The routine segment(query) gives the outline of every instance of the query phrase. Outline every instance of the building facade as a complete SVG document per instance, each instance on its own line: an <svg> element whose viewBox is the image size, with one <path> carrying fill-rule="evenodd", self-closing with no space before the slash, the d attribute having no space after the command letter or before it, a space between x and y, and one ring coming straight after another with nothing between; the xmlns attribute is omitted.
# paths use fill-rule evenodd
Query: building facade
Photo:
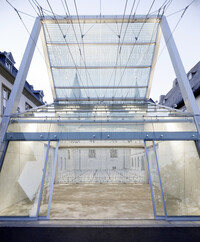
<svg viewBox="0 0 200 242"><path fill-rule="evenodd" d="M173 82L173 86L171 90L165 95L161 95L160 97L159 104L174 108L179 109L186 110L185 104L183 99L181 93L177 79L177 77ZM197 102L199 109L200 107L200 60L187 74L188 79L190 83L191 87Z"/></svg>
<svg viewBox="0 0 200 242"><path fill-rule="evenodd" d="M18 71L15 67L15 62L11 52L7 52L3 51L5 52L0 52L0 117L1 119L4 112L15 80L16 74L17 76ZM19 103L17 111L22 112L31 108L42 105L44 104L43 99L44 95L42 90L34 90L33 86L31 85L26 81L25 84L21 98Z"/></svg>

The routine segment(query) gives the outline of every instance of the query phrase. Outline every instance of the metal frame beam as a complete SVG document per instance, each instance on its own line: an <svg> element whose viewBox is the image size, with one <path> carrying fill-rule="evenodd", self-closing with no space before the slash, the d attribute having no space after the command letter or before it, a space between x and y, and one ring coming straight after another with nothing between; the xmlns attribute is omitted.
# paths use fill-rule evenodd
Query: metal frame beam
<svg viewBox="0 0 200 242"><path fill-rule="evenodd" d="M78 45L82 45L81 41L80 43L79 43L57 42L47 42L46 45L49 46L60 46L73 45L77 46ZM131 45L131 46L136 45L154 45L157 43L155 42L124 42L119 44L122 46ZM101 42L96 43L92 42L84 42L84 45L88 46L89 45L96 45L94 46L103 45L114 45L118 46L118 42L113 42L113 43L108 42L104 42L100 43Z"/></svg>
<svg viewBox="0 0 200 242"><path fill-rule="evenodd" d="M60 124L66 124L70 125L78 124L82 125L90 123L94 124L92 125L99 124L122 124L120 125L127 124L139 124L143 125L147 123L154 124L159 123L193 123L193 119L189 120L185 118L173 119L162 119L162 116L160 117L161 119L157 118L158 119L151 119L155 117L153 116L145 116L144 119L134 119L136 115L134 114L130 116L131 115L120 115L117 120L116 118L118 117L114 116L110 116L108 111L104 111L105 114L100 113L101 115L99 116L97 115L98 111L94 111L94 113L90 118L86 115L76 116L73 115L61 117L49 117L49 119L47 119L43 116L29 119L20 119L12 120L12 123L31 123L48 124L55 123L59 125ZM70 110L67 111L70 112Z"/></svg>
<svg viewBox="0 0 200 242"><path fill-rule="evenodd" d="M50 185L50 192L48 205L47 214L47 219L49 219L50 215L51 204L52 200L53 192L54 183L56 171L57 162L58 152L59 145L59 141L57 141L55 152L54 157L54 159L52 173Z"/></svg>
<svg viewBox="0 0 200 242"><path fill-rule="evenodd" d="M151 66L150 65L132 66L92 66L86 65L88 66L51 66L51 69L77 69L75 70L80 69L142 69L151 68Z"/></svg>
<svg viewBox="0 0 200 242"><path fill-rule="evenodd" d="M151 174L149 158L148 150L147 148L146 141L144 141L145 152L146 154L146 158L148 170L149 181L150 185L151 193L152 202L154 214L154 219L156 216L156 211L155 200L153 190L152 181Z"/></svg>
<svg viewBox="0 0 200 242"><path fill-rule="evenodd" d="M7 141L45 141L52 140L52 141L61 140L105 140L103 141L110 140L158 140L162 141L167 140L200 140L200 136L198 132L49 132L42 132L38 133L32 132L21 133L17 132L13 133L7 133L5 137L6 142Z"/></svg>
<svg viewBox="0 0 200 242"><path fill-rule="evenodd" d="M185 103L187 110L187 111L191 112L195 115L200 115L199 109L197 104L193 93L183 65L179 54L176 45L172 34L165 16L163 16L160 24L165 41L173 66L174 70L176 74L179 85L183 99Z"/></svg>
<svg viewBox="0 0 200 242"><path fill-rule="evenodd" d="M144 98L140 98L124 97L88 97L76 98L72 98L63 97L55 99L55 102L60 101L78 101L76 100L81 101L144 101ZM120 87L116 88L120 90Z"/></svg>
<svg viewBox="0 0 200 242"><path fill-rule="evenodd" d="M46 170L47 166L48 157L50 144L50 141L48 141L47 149L46 152L44 164L43 173L41 184L39 196L38 202L37 209L36 217L39 217L39 213L41 202L42 195L44 186L45 176L47 172Z"/></svg>
<svg viewBox="0 0 200 242"><path fill-rule="evenodd" d="M123 89L138 88L146 88L149 86L55 86L55 89L116 89L118 88Z"/></svg>
<svg viewBox="0 0 200 242"><path fill-rule="evenodd" d="M38 16L35 21L26 49L18 72L8 101L7 106L5 110L4 115L2 119L0 131L0 142L2 142L6 131L9 120L9 116L17 111L17 109L21 96L25 83L28 72L33 55L38 37L40 32L41 25L40 23L40 19Z"/></svg>
<svg viewBox="0 0 200 242"><path fill-rule="evenodd" d="M23 56L19 70L15 79L14 85L13 85L11 93L5 110L0 126L0 146L1 146L0 150L4 149L3 148L6 144L3 142L6 131L9 123L10 117L11 114L16 112L22 93L25 83L28 72L34 52L35 48L37 42L41 27L40 19L38 16L35 21L28 43ZM0 167L1 168L2 167L2 163L1 162ZM0 155L1 156L2 151Z"/></svg>
<svg viewBox="0 0 200 242"><path fill-rule="evenodd" d="M60 24L61 23L66 23L66 21L71 21L74 23L80 23L88 21L86 22L90 23L104 23L104 22L108 23L124 22L124 23L128 22L133 23L144 23L142 22L150 23L159 22L161 18L161 16L155 15L148 16L148 19L146 15L133 15L134 18L130 18L130 15L115 15L117 16L111 15L100 15L102 16L96 15L79 15L78 17L75 15L65 16L67 15L59 16L57 14L56 19L54 17L50 16L46 16L42 18L42 20L45 24L52 23L57 23L58 20Z"/></svg>

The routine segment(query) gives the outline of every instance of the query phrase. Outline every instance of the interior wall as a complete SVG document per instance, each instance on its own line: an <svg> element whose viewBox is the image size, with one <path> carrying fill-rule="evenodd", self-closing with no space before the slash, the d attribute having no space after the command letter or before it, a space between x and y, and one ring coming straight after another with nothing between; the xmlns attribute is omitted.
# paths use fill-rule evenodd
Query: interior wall
<svg viewBox="0 0 200 242"><path fill-rule="evenodd" d="M108 147L110 148L102 147L104 148L96 147L78 147L74 148L70 147L63 147L59 149L56 176L55 182L60 183L75 182L78 176L83 177L83 181L90 181L94 180L96 183L97 181L104 182L116 182L125 181L129 182L131 177L131 181L133 182L133 178L135 178L135 182L142 183L148 183L148 174L146 162L146 158L144 148L138 148ZM94 179L92 178L98 177L98 180ZM78 180L82 182L79 178Z"/></svg>
<svg viewBox="0 0 200 242"><path fill-rule="evenodd" d="M9 142L8 148L6 154L3 165L0 175L0 211L15 204L25 199L28 199L28 202L32 203L35 201L30 201L30 197L26 194L26 190L23 190L22 185L23 184L31 191L34 185L34 181L37 181L36 187L39 181L40 184L41 178L41 172L39 175L38 169L42 170L44 164L45 150L46 152L45 144L41 142L21 142L15 141L17 142ZM26 176L28 175L24 173L27 172L30 174L34 174L34 177ZM21 186L19 183L19 179L21 175ZM35 172L34 173L32 169L34 168Z"/></svg>

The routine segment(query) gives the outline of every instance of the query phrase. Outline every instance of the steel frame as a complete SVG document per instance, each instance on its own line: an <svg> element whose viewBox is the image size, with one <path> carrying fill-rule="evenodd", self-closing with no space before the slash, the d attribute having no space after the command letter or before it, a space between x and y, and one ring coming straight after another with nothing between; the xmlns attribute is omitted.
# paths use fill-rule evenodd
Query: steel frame
<svg viewBox="0 0 200 242"><path fill-rule="evenodd" d="M46 218L49 219L53 189L54 178L56 169L57 157L59 145L59 140L131 140L135 139L144 140L149 175L152 191L152 185L146 141L153 141L154 150L156 157L157 168L159 175L159 181L162 188L162 184L158 164L158 158L156 153L154 140L190 140L199 141L200 139L199 119L200 113L190 86L172 35L165 17L152 16L147 19L146 16L134 16L134 19L130 19L129 16L100 16L102 17L94 16L80 16L79 19L74 16L69 16L73 21L78 23L78 21L82 22L86 21L95 22L102 22L107 21L116 23L122 21L127 22L129 21L142 23L143 22L160 22L160 24L175 72L178 80L182 95L188 111L192 113L196 118L196 125L199 132L119 132L58 132L26 133L20 133L14 132L10 133L6 133L7 127L10 119L10 115L15 112L22 92L35 47L39 34L41 25L39 20L43 20L48 23L55 23L56 20L46 16L44 19L36 18L34 26L17 75L4 116L1 123L0 142L5 141L5 145L10 141L26 141L30 140L37 141L48 141L48 146L45 160L44 169L37 210L37 216L32 218L26 217L0 217L0 220L35 220L39 219L39 206L41 199L42 189L44 181L45 169L47 160L50 141L57 141L56 149L54 157L54 164L52 172L50 192L47 215ZM156 216L155 203L152 192L152 199L154 210L155 219L178 220L200 220L200 216L195 217L191 216L169 217L167 215L166 207L164 207L165 212L165 216ZM104 98L104 100L111 101L115 100L124 101L123 97L115 99L111 98ZM96 98L86 98L82 101L100 101ZM59 21L66 22L66 18L58 16ZM154 68L157 53L154 52L154 61L152 65ZM164 195L161 188L163 204L164 204ZM76 99L63 99L63 101L67 100L76 101ZM134 100L136 99L127 98L124 100ZM149 88L146 95L149 96Z"/></svg>
<svg viewBox="0 0 200 242"><path fill-rule="evenodd" d="M165 202L163 189L162 184L160 173L159 165L158 161L158 157L157 154L154 140L151 142L153 142L154 154L155 154L156 162L157 169L159 180L159 182L161 193L163 205L165 215L165 219L167 216L167 211Z"/></svg>
<svg viewBox="0 0 200 242"><path fill-rule="evenodd" d="M151 172L150 168L149 159L148 152L147 148L146 141L144 141L144 145L145 149L146 157L148 169L148 173L150 186L151 192L152 202L154 214L154 217L156 217L156 209L154 196L152 184Z"/></svg>
<svg viewBox="0 0 200 242"><path fill-rule="evenodd" d="M171 33L168 23L165 16L163 16L161 21L160 24L165 41L171 60L174 70L176 74L179 85L183 99L185 103L187 110L195 115L200 115L199 109L193 93L183 65L172 34Z"/></svg>
<svg viewBox="0 0 200 242"><path fill-rule="evenodd" d="M50 216L50 212L52 199L53 192L54 182L56 170L57 161L58 151L59 145L59 141L57 141L56 148L54 156L54 160L52 172L51 182L50 189L49 201L48 205L47 214L47 218L48 220Z"/></svg>
<svg viewBox="0 0 200 242"><path fill-rule="evenodd" d="M48 143L46 153L45 160L44 164L43 173L41 184L39 196L38 202L37 211L36 217L39 217L39 213L41 202L42 195L44 184L45 177L46 173L47 163L49 151L50 143L50 141L48 141Z"/></svg>
<svg viewBox="0 0 200 242"><path fill-rule="evenodd" d="M53 140L51 141L60 140L200 140L200 136L198 132L41 132L35 133L27 132L23 133L13 132L11 133L7 133L5 139L7 141L44 141Z"/></svg>

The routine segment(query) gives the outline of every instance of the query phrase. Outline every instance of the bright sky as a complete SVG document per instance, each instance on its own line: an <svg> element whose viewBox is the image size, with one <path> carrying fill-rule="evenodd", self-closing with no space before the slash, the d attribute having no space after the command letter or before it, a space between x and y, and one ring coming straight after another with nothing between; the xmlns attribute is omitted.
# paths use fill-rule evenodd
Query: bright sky
<svg viewBox="0 0 200 242"><path fill-rule="evenodd" d="M169 3L171 2L165 13L172 32L180 19L179 23L173 34L176 44L186 71L187 73L200 59L200 0L146 0L136 0L136 6L138 2L138 7L136 14L146 15L153 1L154 3L151 12L158 10L164 2ZM17 13L8 3L6 0L0 0L0 28L1 32L0 45L0 51L12 52L14 58L16 62L16 67L19 68L29 36L26 27L30 33L35 19L22 13L19 14L25 25L24 26ZM167 48L163 48L165 44L162 38L154 76L151 94L151 98L156 101L161 94L166 94L171 88L175 76L171 62L167 52ZM28 82L33 85L35 89L42 89L45 94L45 99L48 103L52 102L52 98L47 71L45 62L44 60L42 47L39 38L38 47L35 52L27 78ZM101 15L123 15L125 4L127 0L76 0L78 11L80 15L100 15L100 1L101 3ZM45 9L50 10L46 0L8 0L16 9L23 12L36 17L37 15L31 4L36 8L33 2L37 2ZM65 0L49 0L50 3L55 13L61 15L65 15L63 4ZM69 7L70 13L72 15L76 15L74 0L66 0ZM129 0L126 10L126 14L129 16L134 0ZM181 17L184 10L190 3L192 3L185 12L182 18ZM177 13L176 12L182 9L183 10Z"/></svg>

